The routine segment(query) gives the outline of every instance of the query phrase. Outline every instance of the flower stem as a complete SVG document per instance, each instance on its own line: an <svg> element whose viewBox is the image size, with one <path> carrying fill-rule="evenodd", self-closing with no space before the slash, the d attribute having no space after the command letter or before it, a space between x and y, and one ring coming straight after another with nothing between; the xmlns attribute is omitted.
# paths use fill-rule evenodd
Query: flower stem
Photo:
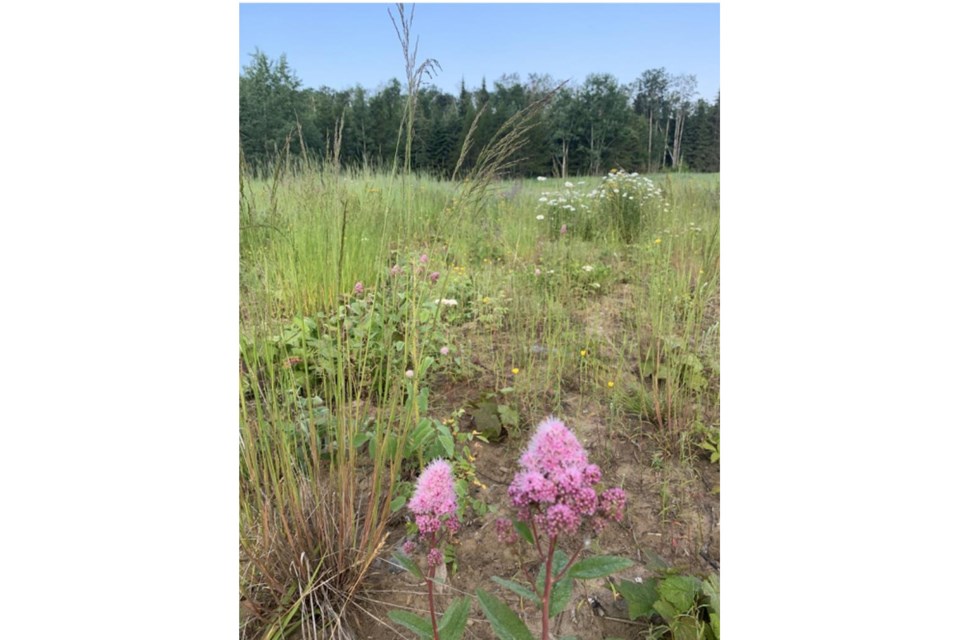
<svg viewBox="0 0 960 640"><path fill-rule="evenodd" d="M434 602L434 597L433 582L436 568L434 566L430 566L428 570L427 582L428 594L429 608L431 619L434 640L440 640L439 635Z"/></svg>
<svg viewBox="0 0 960 640"><path fill-rule="evenodd" d="M551 575L552 561L555 549L556 540L556 536L552 536L550 539L549 549L546 560L543 597L542 604L542 640L549 640L549 618L550 598L553 580Z"/></svg>

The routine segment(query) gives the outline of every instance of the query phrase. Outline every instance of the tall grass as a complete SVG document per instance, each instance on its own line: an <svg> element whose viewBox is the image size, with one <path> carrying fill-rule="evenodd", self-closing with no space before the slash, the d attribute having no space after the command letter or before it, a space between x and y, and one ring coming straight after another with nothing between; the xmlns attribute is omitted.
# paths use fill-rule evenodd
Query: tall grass
<svg viewBox="0 0 960 640"><path fill-rule="evenodd" d="M440 267L476 251L463 228L483 227L493 184L515 155L534 117L544 105L543 100L520 112L499 131L470 174L461 183L443 183L413 175L401 180L364 171L341 171L336 163L280 154L260 179L241 174L241 235L240 554L244 637L282 638L298 627L305 637L350 637L347 608L375 558L386 543L394 489L405 468L403 454L406 439L421 417L421 385L432 361L427 345L440 322L442 307L431 300L433 283L440 292L451 284L449 268L440 283L428 282L417 264L408 264L410 279L390 276L390 269L421 253Z"/></svg>

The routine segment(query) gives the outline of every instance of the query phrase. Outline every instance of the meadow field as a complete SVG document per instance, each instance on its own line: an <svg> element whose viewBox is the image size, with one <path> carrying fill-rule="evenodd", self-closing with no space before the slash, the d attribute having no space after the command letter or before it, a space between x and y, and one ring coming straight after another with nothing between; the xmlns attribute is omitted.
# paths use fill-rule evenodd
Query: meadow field
<svg viewBox="0 0 960 640"><path fill-rule="evenodd" d="M452 602L463 605L463 638L503 638L476 592L492 593L536 632L542 613L518 586L529 558L505 551L494 522L512 514L508 489L533 428L552 415L574 432L609 487L621 487L627 496L624 517L582 544L583 556L617 556L627 560L613 575L591 578L588 571L550 610L553 637L602 638L719 638L719 174L638 174L623 166L597 177L502 179L482 166L456 182L385 172L344 170L286 157L258 177L240 171L240 634L241 638L432 637L412 617L428 615L427 580L403 570L406 558L423 561L423 549L412 549L417 529L407 505L422 469L436 458L448 460L454 473L460 526L431 582L440 611Z"/></svg>

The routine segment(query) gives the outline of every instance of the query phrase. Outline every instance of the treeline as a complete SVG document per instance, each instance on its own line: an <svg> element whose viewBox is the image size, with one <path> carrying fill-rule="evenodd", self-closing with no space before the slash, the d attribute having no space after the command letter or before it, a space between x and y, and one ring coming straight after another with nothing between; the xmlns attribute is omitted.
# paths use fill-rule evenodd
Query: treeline
<svg viewBox="0 0 960 640"><path fill-rule="evenodd" d="M611 74L591 74L579 85L564 84L540 114L513 174L521 176L554 175L561 177L600 174L615 167L652 172L666 170L717 172L720 168L720 94L711 103L697 98L695 76L671 75L662 68L644 71L633 83L623 85ZM257 50L240 77L240 142L245 162L254 172L277 157L278 152L288 148L290 154L305 154L323 162L382 170L403 167L406 131L401 129L407 100L399 81L394 79L372 94L360 86L347 90L304 88L283 54L276 62ZM428 85L418 90L412 141L413 170L447 178L453 173L464 141L478 112L483 109L472 137L473 143L461 171L470 170L479 152L510 117L560 84L548 76L532 75L523 83L514 73L469 91L463 83L457 96Z"/></svg>

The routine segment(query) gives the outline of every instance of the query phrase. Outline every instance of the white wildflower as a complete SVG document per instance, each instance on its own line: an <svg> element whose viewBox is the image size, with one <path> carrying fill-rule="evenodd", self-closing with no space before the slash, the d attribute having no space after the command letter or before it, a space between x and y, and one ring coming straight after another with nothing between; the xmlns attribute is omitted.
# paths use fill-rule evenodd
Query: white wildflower
<svg viewBox="0 0 960 640"><path fill-rule="evenodd" d="M539 221L541 221L545 219L545 216L541 214L542 215L537 215L536 218Z"/></svg>
<svg viewBox="0 0 960 640"><path fill-rule="evenodd" d="M545 196L542 197L538 199L539 202L547 202L548 198Z"/></svg>
<svg viewBox="0 0 960 640"><path fill-rule="evenodd" d="M586 272L590 272L593 271L594 267L590 265L584 265L582 268L582 270Z"/></svg>
<svg viewBox="0 0 960 640"><path fill-rule="evenodd" d="M569 182L565 182L564 186L567 188L571 188L574 186L573 183Z"/></svg>
<svg viewBox="0 0 960 640"><path fill-rule="evenodd" d="M538 182L542 182L547 181L547 178L542 176L538 176L537 179Z"/></svg>

